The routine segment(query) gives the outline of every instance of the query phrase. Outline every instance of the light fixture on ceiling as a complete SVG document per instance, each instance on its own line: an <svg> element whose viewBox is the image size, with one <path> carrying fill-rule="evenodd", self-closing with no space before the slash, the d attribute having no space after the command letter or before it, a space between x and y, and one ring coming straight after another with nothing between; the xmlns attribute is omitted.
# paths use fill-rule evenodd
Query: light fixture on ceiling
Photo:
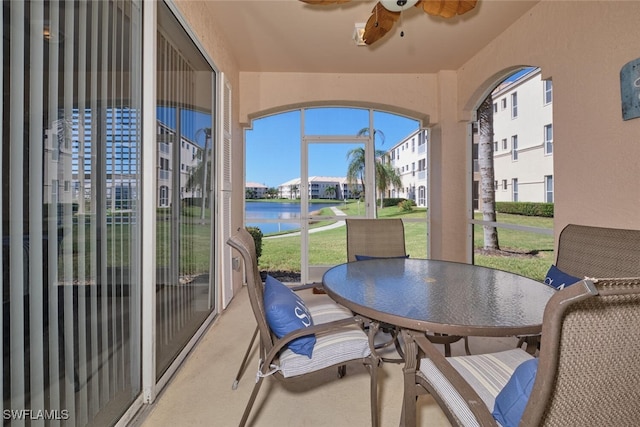
<svg viewBox="0 0 640 427"><path fill-rule="evenodd" d="M379 3L386 9L392 12L400 12L409 8L415 5L419 0L380 0Z"/></svg>
<svg viewBox="0 0 640 427"><path fill-rule="evenodd" d="M356 45L359 46L366 46L366 44L364 40L364 35L366 23L355 23L355 25L353 33L353 39Z"/></svg>

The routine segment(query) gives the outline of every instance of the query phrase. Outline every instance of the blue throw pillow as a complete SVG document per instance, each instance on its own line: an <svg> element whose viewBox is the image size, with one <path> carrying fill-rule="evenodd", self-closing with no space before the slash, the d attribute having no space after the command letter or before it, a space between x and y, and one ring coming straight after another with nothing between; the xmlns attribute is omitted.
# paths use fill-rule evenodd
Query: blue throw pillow
<svg viewBox="0 0 640 427"><path fill-rule="evenodd" d="M384 259L403 258L409 258L409 255L391 257L377 256L360 255L356 254L355 257L357 262L358 261L374 259Z"/></svg>
<svg viewBox="0 0 640 427"><path fill-rule="evenodd" d="M521 363L514 371L511 377L505 386L496 396L494 409L492 415L503 427L514 427L518 426L523 414L529 398L534 382L538 365L538 359L534 358Z"/></svg>
<svg viewBox="0 0 640 427"><path fill-rule="evenodd" d="M545 278L544 283L557 289L560 290L567 286L571 285L582 279L580 279L565 273L552 264Z"/></svg>
<svg viewBox="0 0 640 427"><path fill-rule="evenodd" d="M303 300L293 291L281 282L269 275L267 275L265 283L264 296L264 304L267 323L276 336L280 338L293 331L313 325L312 317ZM316 339L315 335L310 335L301 337L294 340L288 344L289 349L296 353L307 356L311 358Z"/></svg>

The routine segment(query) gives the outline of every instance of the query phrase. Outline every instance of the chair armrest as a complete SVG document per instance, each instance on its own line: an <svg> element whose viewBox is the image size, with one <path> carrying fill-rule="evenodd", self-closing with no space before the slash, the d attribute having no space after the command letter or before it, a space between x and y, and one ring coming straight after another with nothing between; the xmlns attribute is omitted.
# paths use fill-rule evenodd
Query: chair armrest
<svg viewBox="0 0 640 427"><path fill-rule="evenodd" d="M362 328L363 320L358 317L350 317L325 323L318 324L305 328L298 329L287 334L281 338L276 340L272 348L265 358L264 364L268 367L280 351L292 341L303 336L314 334L319 334L339 331L341 329L349 328L354 326Z"/></svg>
<svg viewBox="0 0 640 427"><path fill-rule="evenodd" d="M295 292L307 289L319 288L323 288L321 283L309 283L296 286L294 286L289 288Z"/></svg>
<svg viewBox="0 0 640 427"><path fill-rule="evenodd" d="M498 425L490 410L476 392L469 384L448 361L445 356L440 353L429 340L425 337L424 333L416 332L411 331L407 334L416 344L421 352L426 355L460 395L476 418L480 426L496 426Z"/></svg>

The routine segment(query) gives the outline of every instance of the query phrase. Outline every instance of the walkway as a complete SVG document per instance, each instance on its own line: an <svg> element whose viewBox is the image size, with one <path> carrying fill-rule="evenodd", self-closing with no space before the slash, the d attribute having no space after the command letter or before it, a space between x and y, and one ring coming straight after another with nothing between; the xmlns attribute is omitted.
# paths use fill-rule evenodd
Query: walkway
<svg viewBox="0 0 640 427"><path fill-rule="evenodd" d="M313 233L341 227L345 225L345 220L339 220L334 223L328 225L310 229L308 233ZM300 231L295 232L270 236L263 237L263 239L270 239L286 237L295 236L300 236ZM331 209L336 216L345 216L347 215L336 207L331 207Z"/></svg>

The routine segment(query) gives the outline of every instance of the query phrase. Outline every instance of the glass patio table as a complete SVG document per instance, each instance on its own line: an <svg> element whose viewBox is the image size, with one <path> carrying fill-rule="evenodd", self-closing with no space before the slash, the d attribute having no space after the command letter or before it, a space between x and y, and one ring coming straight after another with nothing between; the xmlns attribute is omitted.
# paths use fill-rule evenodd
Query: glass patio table
<svg viewBox="0 0 640 427"><path fill-rule="evenodd" d="M403 329L462 336L532 336L541 333L543 313L547 302L556 290L542 283L516 274L476 265L436 260L397 258L393 259L373 259L342 264L329 269L323 276L324 289L331 298L358 314L374 321L395 325ZM405 341L404 356L405 362L404 375L412 379L417 365L418 357L417 346L411 340ZM405 400L402 415L401 425L415 425L415 408Z"/></svg>
<svg viewBox="0 0 640 427"><path fill-rule="evenodd" d="M400 258L396 259L374 259L341 264L330 269L323 275L323 285L328 295L342 305L367 318L413 330L464 336L497 336L532 335L541 333L543 311L548 299L555 293L555 289L540 282L512 273L475 265L445 261L421 259Z"/></svg>

